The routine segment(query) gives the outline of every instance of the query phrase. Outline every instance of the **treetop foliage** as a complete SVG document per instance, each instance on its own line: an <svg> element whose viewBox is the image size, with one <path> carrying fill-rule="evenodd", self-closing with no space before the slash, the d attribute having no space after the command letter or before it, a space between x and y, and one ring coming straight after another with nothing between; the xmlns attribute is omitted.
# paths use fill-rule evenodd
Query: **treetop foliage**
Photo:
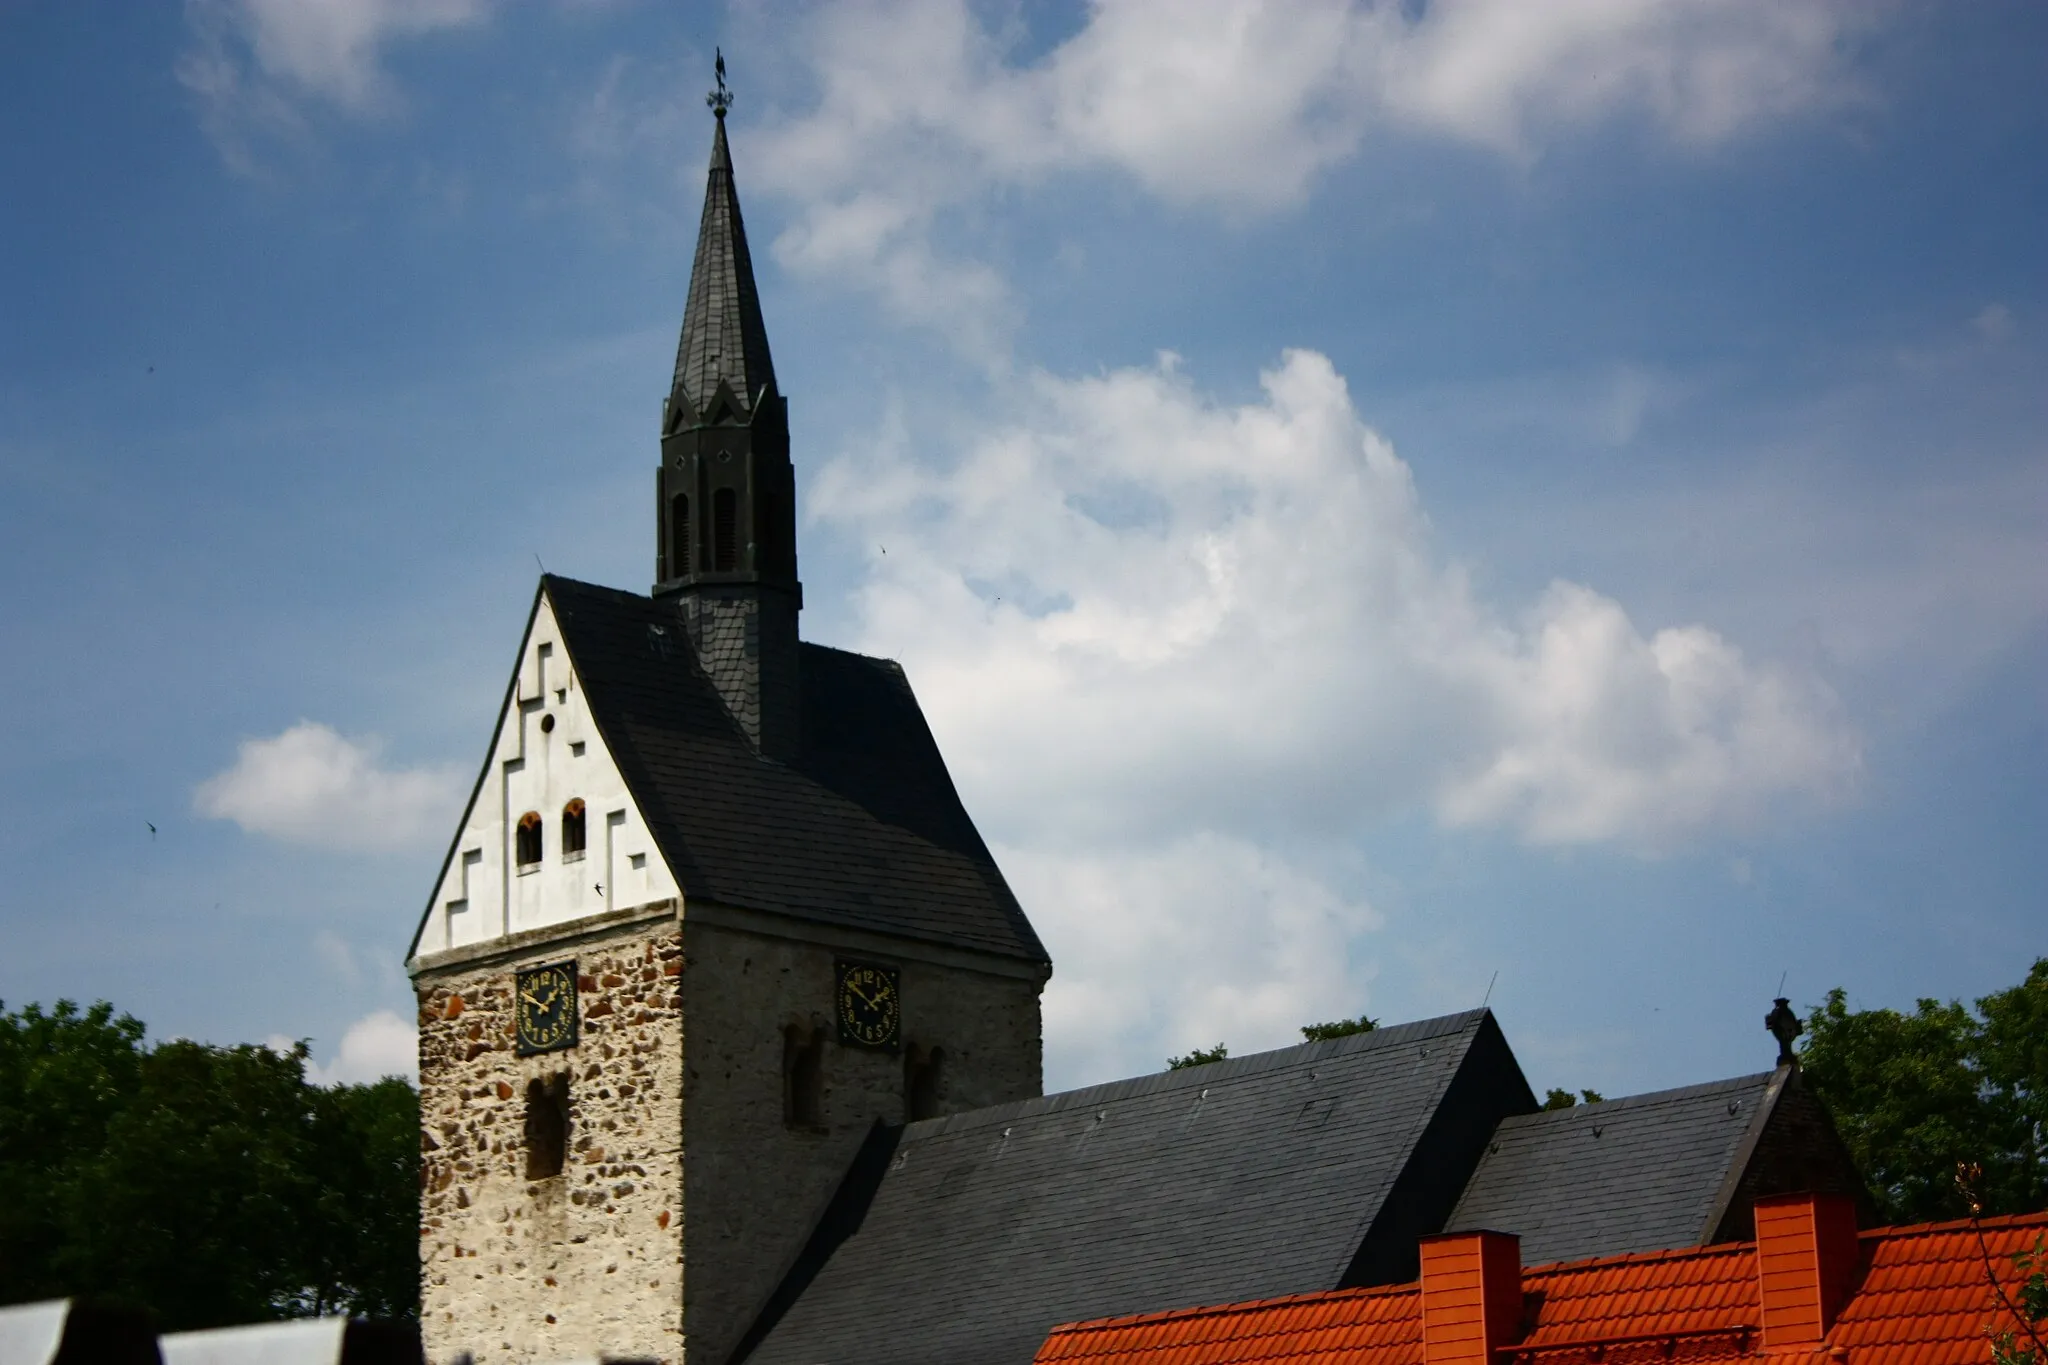
<svg viewBox="0 0 2048 1365"><path fill-rule="evenodd" d="M1582 1103L1597 1103L1604 1101L1604 1095L1592 1089L1582 1089L1576 1098L1569 1089L1553 1087L1547 1093L1542 1108L1545 1112L1573 1108Z"/></svg>
<svg viewBox="0 0 2048 1365"><path fill-rule="evenodd" d="M1826 1104L1888 1223L1906 1223L1966 1217L1973 1212L1954 1175L1969 1164L1982 1168L1973 1184L1985 1214L2029 1212L2048 1207L2048 958L2041 958L2020 984L1977 1000L1974 1012L1960 1003L1921 999L1910 1014L1888 1009L1850 1010L1843 990L1835 989L1808 1017L1800 1057L1803 1076Z"/></svg>
<svg viewBox="0 0 2048 1365"><path fill-rule="evenodd" d="M1343 1019L1331 1022L1319 1023L1302 1026L1300 1032L1305 1041L1313 1042L1326 1041L1376 1030L1379 1025L1376 1019L1362 1015L1355 1019Z"/></svg>
<svg viewBox="0 0 2048 1365"><path fill-rule="evenodd" d="M1167 1070L1176 1070L1188 1067L1206 1064L1227 1059L1229 1054L1226 1045L1220 1042L1209 1049L1198 1048L1192 1049L1187 1055L1168 1057L1167 1062Z"/></svg>
<svg viewBox="0 0 2048 1365"><path fill-rule="evenodd" d="M165 1332L335 1311L391 1319L417 1314L418 1101L402 1079L323 1088L305 1080L305 1044L283 1054L253 1044L222 1048L180 1039L147 1045L143 1023L103 1002L84 1010L61 1000L47 1012L34 1003L0 1020L0 1188L0 1291L8 1301L92 1294L148 1308Z"/></svg>

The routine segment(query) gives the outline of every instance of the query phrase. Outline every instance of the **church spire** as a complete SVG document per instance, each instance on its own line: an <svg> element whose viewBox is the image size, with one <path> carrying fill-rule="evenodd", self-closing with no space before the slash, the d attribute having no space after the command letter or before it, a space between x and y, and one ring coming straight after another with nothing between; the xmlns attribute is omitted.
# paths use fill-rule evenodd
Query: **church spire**
<svg viewBox="0 0 2048 1365"><path fill-rule="evenodd" d="M717 60L718 87L706 97L715 115L715 131L698 241L675 367L674 386L698 413L710 413L722 381L742 410L750 414L764 389L774 391L773 368L730 158L724 117L733 99L725 83L722 51Z"/></svg>
<svg viewBox="0 0 2048 1365"><path fill-rule="evenodd" d="M724 118L732 100L719 54L717 87L707 98L716 120L706 197L672 385L663 413L657 495L656 596L673 596L700 663L742 730L766 756L788 757L797 744L800 583L797 575L794 474L790 459L787 405L776 384L731 166Z"/></svg>

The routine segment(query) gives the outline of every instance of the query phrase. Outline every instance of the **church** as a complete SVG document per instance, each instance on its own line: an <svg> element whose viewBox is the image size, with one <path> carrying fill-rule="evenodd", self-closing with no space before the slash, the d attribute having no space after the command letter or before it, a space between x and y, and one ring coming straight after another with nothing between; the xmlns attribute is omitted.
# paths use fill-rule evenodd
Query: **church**
<svg viewBox="0 0 2048 1365"><path fill-rule="evenodd" d="M1055 1324L1413 1280L1421 1237L1472 1228L1516 1233L1530 1262L1721 1243L1750 1236L1756 1200L1796 1190L1861 1196L1861 1182L1788 1051L1757 1076L1542 1112L1500 1026L1485 1009L1048 1096L1042 1093L1040 998L1053 964L958 797L907 677L896 663L803 642L792 445L733 176L722 63L705 200L673 374L658 430L653 588L645 595L542 574L483 765L408 954L420 1023L422 1331L432 1361L658 1360L675 1365L916 1362L1026 1365Z"/></svg>

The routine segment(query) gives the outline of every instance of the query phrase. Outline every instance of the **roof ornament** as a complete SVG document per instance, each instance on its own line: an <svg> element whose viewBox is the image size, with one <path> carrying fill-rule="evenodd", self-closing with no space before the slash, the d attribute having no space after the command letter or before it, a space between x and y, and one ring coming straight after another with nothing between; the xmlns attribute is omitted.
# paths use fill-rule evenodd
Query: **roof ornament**
<svg viewBox="0 0 2048 1365"><path fill-rule="evenodd" d="M706 94L706 103L713 111L716 118L722 120L731 104L734 97L726 85L725 66L721 49L715 49L716 55L715 70L717 83L716 89Z"/></svg>
<svg viewBox="0 0 2048 1365"><path fill-rule="evenodd" d="M1788 997L1779 996L1774 1000L1774 1008L1765 1020L1766 1029L1779 1041L1779 1054L1777 1064L1781 1066L1796 1065L1797 1060L1792 1048L1793 1041L1804 1032L1803 1025L1798 1016L1790 1009Z"/></svg>

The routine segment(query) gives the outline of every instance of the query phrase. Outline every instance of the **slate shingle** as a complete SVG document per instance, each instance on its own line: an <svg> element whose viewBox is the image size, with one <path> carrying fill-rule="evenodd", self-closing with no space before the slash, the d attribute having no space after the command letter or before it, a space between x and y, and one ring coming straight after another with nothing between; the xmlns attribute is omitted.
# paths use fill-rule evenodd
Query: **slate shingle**
<svg viewBox="0 0 2048 1365"><path fill-rule="evenodd" d="M1333 1288L1342 1283L1459 1078L1483 1072L1490 1110L1479 1120L1474 1147L1505 1110L1534 1104L1497 1026L1484 1010L909 1124L857 1228L821 1266L798 1266L808 1279L780 1319L761 1325L748 1365L1027 1362L1057 1322Z"/></svg>
<svg viewBox="0 0 2048 1365"><path fill-rule="evenodd" d="M596 724L686 897L1045 962L1046 953L962 806L902 669L894 663L809 644L800 647L802 757L790 764L761 756L746 740L697 666L675 603L549 575L543 580Z"/></svg>
<svg viewBox="0 0 2048 1365"><path fill-rule="evenodd" d="M1774 1072L1503 1119L1445 1230L1491 1229L1519 1235L1525 1265L1693 1246L1708 1236L1708 1219L1729 1184L1730 1172L1752 1144L1751 1136L1767 1118Z"/></svg>
<svg viewBox="0 0 2048 1365"><path fill-rule="evenodd" d="M723 118L718 118L697 245L673 380L700 413L711 402L721 381L726 383L742 408L750 413L763 388L774 388L773 367L733 175Z"/></svg>

